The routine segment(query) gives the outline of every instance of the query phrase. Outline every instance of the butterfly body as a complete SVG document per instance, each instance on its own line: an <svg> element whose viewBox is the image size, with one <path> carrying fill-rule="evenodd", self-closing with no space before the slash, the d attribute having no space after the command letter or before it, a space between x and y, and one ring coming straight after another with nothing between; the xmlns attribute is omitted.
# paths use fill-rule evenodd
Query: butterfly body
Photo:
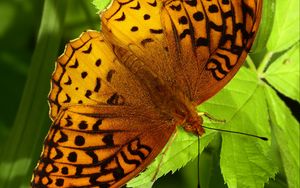
<svg viewBox="0 0 300 188"><path fill-rule="evenodd" d="M133 56L135 57L132 53L121 48L116 49L120 55L120 59L125 56L130 59L131 64L126 67L132 72L134 72L136 77L150 96L153 105L159 113L161 115L161 119L167 119L171 124L183 126L187 132L191 132L199 136L200 136L204 133L204 129L201 127L202 123L202 119L198 115L196 111L196 105L191 99L187 97L181 89L174 83L173 87L171 87L154 72L150 70L147 66L143 67L137 66L144 63L137 59L134 60L135 64L132 64L132 58L127 57Z"/></svg>
<svg viewBox="0 0 300 188"><path fill-rule="evenodd" d="M45 139L43 151L32 178L32 187L120 187L136 176L149 165L162 150L176 130L176 126L182 126L188 132L200 136L204 134L203 121L196 111L196 106L217 93L234 75L242 64L252 44L259 25L262 4L261 0L193 0L189 1L181 0L114 0L110 7L101 14L102 31L86 31L77 39L68 44L63 55L58 58L51 82L51 90L49 94L50 114L53 123Z"/></svg>

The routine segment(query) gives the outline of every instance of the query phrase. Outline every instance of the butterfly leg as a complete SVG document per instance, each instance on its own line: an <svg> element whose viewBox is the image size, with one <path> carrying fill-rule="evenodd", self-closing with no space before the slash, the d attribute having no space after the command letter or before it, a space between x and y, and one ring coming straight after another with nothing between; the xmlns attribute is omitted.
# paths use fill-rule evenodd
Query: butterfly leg
<svg viewBox="0 0 300 188"><path fill-rule="evenodd" d="M204 112L198 112L199 117L200 116L204 116L213 121L220 123L226 123L226 120L220 119L218 119L209 114L210 113Z"/></svg>

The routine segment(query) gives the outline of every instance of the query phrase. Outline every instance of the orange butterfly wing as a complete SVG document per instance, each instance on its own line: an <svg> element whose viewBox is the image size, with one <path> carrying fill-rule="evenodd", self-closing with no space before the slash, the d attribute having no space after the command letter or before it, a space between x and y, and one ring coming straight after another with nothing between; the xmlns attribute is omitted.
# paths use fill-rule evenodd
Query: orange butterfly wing
<svg viewBox="0 0 300 188"><path fill-rule="evenodd" d="M107 104L112 105L128 105L139 106L143 104L151 105L151 100L148 93L142 87L140 83L119 61L113 52L111 45L104 40L102 33L94 31L90 31L82 34L79 39L70 42L66 47L64 54L58 58L51 82L52 87L49 96L49 101L51 109L50 116L54 121L61 109L65 107L84 104L89 105ZM132 92L133 87L136 92Z"/></svg>
<svg viewBox="0 0 300 188"><path fill-rule="evenodd" d="M60 112L50 129L45 141L42 155L39 163L34 172L34 177L32 181L32 187L119 187L134 177L148 165L152 162L167 142L175 128L174 125L168 125L159 121L148 118L146 115L137 117L132 114L124 114L124 111L134 111L134 108L130 108L115 106L99 106L95 107L82 105L78 106L69 107Z"/></svg>
<svg viewBox="0 0 300 188"><path fill-rule="evenodd" d="M162 117L153 106L149 95L133 75L118 60L112 51L111 47L103 38L101 32L89 31L82 34L80 38L67 45L65 52L57 61L56 68L52 78L52 89L49 95L49 99L51 107L51 116L54 121L44 142L44 148L39 162L34 172L34 176L32 180L32 187L95 187L119 187L135 176L147 166L160 152L167 142L169 138L175 130L175 124Z"/></svg>
<svg viewBox="0 0 300 188"><path fill-rule="evenodd" d="M131 52L142 61L142 64L150 68L152 72L162 79L164 83L172 88L180 89L190 100L199 104L206 100L223 88L226 84L235 74L245 60L253 42L260 22L262 4L262 0L213 0L209 1L197 0L147 0L143 1L121 0L115 0L110 8L102 14L102 19L103 31L108 40L114 44Z"/></svg>
<svg viewBox="0 0 300 188"><path fill-rule="evenodd" d="M188 73L189 82L191 86L191 98L199 104L211 97L224 87L229 80L233 77L245 60L247 55L250 50L259 26L261 16L262 0L213 0L209 1L195 0L190 1L166 0L164 6L165 8L162 15L166 32L167 40L173 55L178 54L180 63L182 63L182 71Z"/></svg>

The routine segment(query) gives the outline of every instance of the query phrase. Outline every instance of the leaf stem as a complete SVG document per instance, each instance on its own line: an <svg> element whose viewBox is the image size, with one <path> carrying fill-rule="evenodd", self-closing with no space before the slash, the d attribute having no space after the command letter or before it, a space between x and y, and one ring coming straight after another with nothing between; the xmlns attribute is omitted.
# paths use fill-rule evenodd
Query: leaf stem
<svg viewBox="0 0 300 188"><path fill-rule="evenodd" d="M260 78L262 78L265 70L270 60L273 55L273 52L267 52L264 57L262 61L257 70L257 73Z"/></svg>
<svg viewBox="0 0 300 188"><path fill-rule="evenodd" d="M246 63L247 63L250 69L251 70L255 72L257 71L256 68L256 67L251 57L248 55L246 59Z"/></svg>

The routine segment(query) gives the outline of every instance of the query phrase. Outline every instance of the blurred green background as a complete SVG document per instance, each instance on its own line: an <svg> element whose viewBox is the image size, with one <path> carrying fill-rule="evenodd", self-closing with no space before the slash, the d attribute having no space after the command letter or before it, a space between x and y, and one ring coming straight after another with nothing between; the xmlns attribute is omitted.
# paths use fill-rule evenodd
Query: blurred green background
<svg viewBox="0 0 300 188"><path fill-rule="evenodd" d="M48 110L47 97L50 87L50 78L51 74L54 69L54 62L58 55L62 53L65 45L70 39L76 38L84 31L88 29L100 30L100 20L96 9L89 0L78 0L74 1L68 0L0 0L0 83L1 87L0 112L0 170L0 185L7 188L12 187L28 187L30 179L31 172L38 159L39 154L42 148L41 144L46 134L51 123L47 115ZM197 181L197 161L195 160L173 175L168 175L159 179L153 187L196 187ZM218 163L219 157L210 157L219 155L212 155L219 152L219 145L207 148L201 158L203 164ZM298 120L299 118L299 105L293 101L285 98L285 100L292 109L294 113L298 112ZM273 185L271 180L269 187L286 187L285 177L282 177ZM220 169L215 170L217 182L222 182L214 187L224 187ZM26 118L30 114L30 118Z"/></svg>

